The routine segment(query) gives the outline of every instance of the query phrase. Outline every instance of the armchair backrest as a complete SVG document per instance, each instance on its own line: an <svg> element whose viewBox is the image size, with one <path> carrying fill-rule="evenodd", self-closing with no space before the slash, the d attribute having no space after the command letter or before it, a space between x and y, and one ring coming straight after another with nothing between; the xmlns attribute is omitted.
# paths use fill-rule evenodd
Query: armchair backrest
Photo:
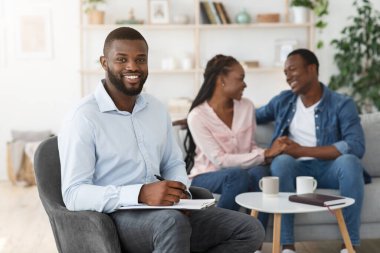
<svg viewBox="0 0 380 253"><path fill-rule="evenodd" d="M62 197L61 190L61 168L60 164L57 137L51 137L40 144L35 154L34 161L36 178L39 195L42 202L47 213L50 218L50 212L55 208L61 207L65 207Z"/></svg>
<svg viewBox="0 0 380 253"><path fill-rule="evenodd" d="M53 137L40 144L35 154L34 161L36 179L39 195L50 221L58 251L61 253L72 252L82 252L105 253L112 252L121 253L120 245L116 228L110 216L106 214L93 211L71 211L67 210L62 199L61 186L61 170L58 146L57 137Z"/></svg>

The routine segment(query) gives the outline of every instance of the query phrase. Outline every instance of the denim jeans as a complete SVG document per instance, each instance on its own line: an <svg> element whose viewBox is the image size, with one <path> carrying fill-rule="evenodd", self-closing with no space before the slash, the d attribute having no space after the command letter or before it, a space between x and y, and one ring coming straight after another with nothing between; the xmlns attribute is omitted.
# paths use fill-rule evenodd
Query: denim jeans
<svg viewBox="0 0 380 253"><path fill-rule="evenodd" d="M310 160L298 160L288 155L280 155L273 160L271 166L271 175L280 177L280 192L296 192L295 181L297 176L312 176L317 180L319 188L339 189L341 195L355 199L355 203L352 205L343 209L343 213L352 244L355 245L360 245L360 235L359 231L361 222L360 217L364 192L363 168L360 161L356 156L349 154L344 154L333 160L320 160L316 159ZM283 215L281 227L281 244L294 244L294 215Z"/></svg>
<svg viewBox="0 0 380 253"><path fill-rule="evenodd" d="M240 206L235 202L235 198L238 194L251 191L259 191L258 182L262 176L269 174L269 169L260 166L256 166L248 169L236 168L227 168L212 172L201 174L193 178L191 185L205 188L209 190L214 193L221 194L220 198L217 204L218 207L234 210L239 210Z"/></svg>

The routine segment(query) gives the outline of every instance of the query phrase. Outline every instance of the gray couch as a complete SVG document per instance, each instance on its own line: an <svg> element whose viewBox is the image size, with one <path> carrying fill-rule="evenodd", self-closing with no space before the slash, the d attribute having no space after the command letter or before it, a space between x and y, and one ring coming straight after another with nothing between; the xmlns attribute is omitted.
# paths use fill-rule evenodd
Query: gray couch
<svg viewBox="0 0 380 253"><path fill-rule="evenodd" d="M380 202L378 197L380 196L380 113L361 115L361 121L365 132L366 148L366 152L362 161L366 170L372 177L372 183L365 185L365 194L361 219L362 219L361 234L362 239L380 238ZM319 213L297 214L295 220L295 237L297 241L305 241L341 239L341 235L335 218L328 212L317 212ZM268 146L273 132L273 124L259 125L256 134L256 139L259 146L264 147ZM317 192L329 194L339 194L338 190L326 189L317 189ZM183 148L183 144L184 131L177 131L177 138ZM266 240L270 242L272 234L271 220L268 227Z"/></svg>

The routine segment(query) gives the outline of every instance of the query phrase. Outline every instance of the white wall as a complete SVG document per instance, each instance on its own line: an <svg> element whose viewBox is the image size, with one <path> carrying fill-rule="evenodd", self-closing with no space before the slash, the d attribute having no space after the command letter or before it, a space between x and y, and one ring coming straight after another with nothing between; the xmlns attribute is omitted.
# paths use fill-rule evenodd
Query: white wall
<svg viewBox="0 0 380 253"><path fill-rule="evenodd" d="M6 142L11 139L10 129L25 130L39 130L50 129L57 133L64 115L73 103L78 100L80 92L78 68L79 69L79 16L78 11L79 3L75 0L68 0L64 1L56 0L0 0L2 10L0 14L2 29L5 35L5 42L0 40L0 45L4 50L0 51L5 53L0 60L0 179L6 179ZM15 36L17 29L15 25L16 16L24 9L46 9L50 9L51 15L53 54L50 59L33 59L23 60L16 57Z"/></svg>
<svg viewBox="0 0 380 253"><path fill-rule="evenodd" d="M0 39L0 179L6 179L6 169L5 144L11 138L10 129L27 130L38 130L49 129L58 132L64 115L80 97L79 58L79 1L75 0L0 0L0 35L5 34L5 43ZM53 56L49 59L38 59L22 60L15 57L15 32L14 19L20 8L40 6L50 8L52 16ZM330 14L327 18L328 26L320 36L326 43L325 48L316 51L320 61L320 77L322 82L327 82L331 74L336 73L336 69L333 63L333 51L328 42L337 37L346 22L346 18L354 12L352 5L353 0L330 0ZM376 9L380 11L380 1L371 0ZM172 89L177 88L172 85Z"/></svg>

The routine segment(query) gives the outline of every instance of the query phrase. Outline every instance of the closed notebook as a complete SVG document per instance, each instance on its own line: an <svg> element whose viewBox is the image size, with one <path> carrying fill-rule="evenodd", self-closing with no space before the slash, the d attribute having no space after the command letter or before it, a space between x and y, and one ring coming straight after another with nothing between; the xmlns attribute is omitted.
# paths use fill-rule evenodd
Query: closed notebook
<svg viewBox="0 0 380 253"><path fill-rule="evenodd" d="M346 203L346 199L343 197L338 196L321 194L315 193L307 193L305 194L290 195L289 197L289 201L319 206L330 206L342 204Z"/></svg>

